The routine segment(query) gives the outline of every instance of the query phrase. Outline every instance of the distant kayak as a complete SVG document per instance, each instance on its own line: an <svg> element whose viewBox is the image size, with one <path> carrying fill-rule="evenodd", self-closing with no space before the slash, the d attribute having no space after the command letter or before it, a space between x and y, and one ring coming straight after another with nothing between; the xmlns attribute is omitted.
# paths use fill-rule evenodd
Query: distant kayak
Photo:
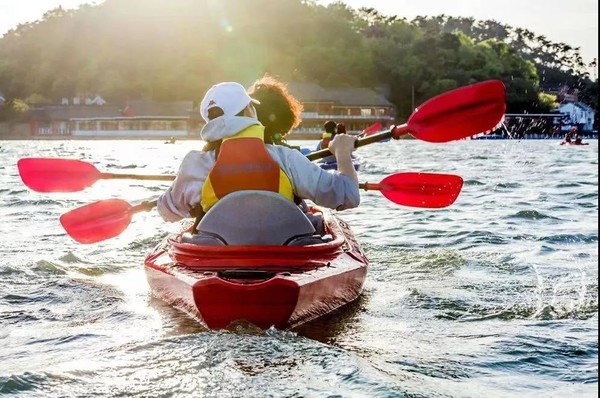
<svg viewBox="0 0 600 398"><path fill-rule="evenodd" d="M337 163L334 159L333 161L320 161L316 162L322 169L327 170L333 170L337 169ZM361 163L359 158L357 157L353 157L352 161L353 163L354 169L358 171L360 169ZM311 153L316 150L309 149L311 148L301 147L300 151L303 155L307 155Z"/></svg>
<svg viewBox="0 0 600 398"><path fill-rule="evenodd" d="M559 143L559 145L576 146L582 146L589 145L589 143L581 143L569 142L563 141Z"/></svg>
<svg viewBox="0 0 600 398"><path fill-rule="evenodd" d="M322 169L327 170L336 170L337 168L337 163L336 161L332 161L330 162L317 162L317 163ZM361 164L360 159L356 158L352 158L352 162L355 170L358 171L360 168Z"/></svg>

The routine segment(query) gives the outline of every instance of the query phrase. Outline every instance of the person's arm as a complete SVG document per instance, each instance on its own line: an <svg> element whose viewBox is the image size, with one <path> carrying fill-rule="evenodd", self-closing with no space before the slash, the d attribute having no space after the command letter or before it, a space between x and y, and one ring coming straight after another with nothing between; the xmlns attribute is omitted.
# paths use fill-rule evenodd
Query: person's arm
<svg viewBox="0 0 600 398"><path fill-rule="evenodd" d="M291 181L296 195L302 199L308 199L321 206L339 210L353 208L358 206L360 202L360 195L358 184L354 179L347 175L342 174L338 171L326 171L322 169L316 164L311 162L303 155L297 151L290 150L287 148L279 148L278 150L281 161L280 165Z"/></svg>
<svg viewBox="0 0 600 398"><path fill-rule="evenodd" d="M191 217L190 210L200 202L202 187L212 166L214 161L210 152L192 151L186 155L181 164L178 172L176 178L168 189L158 198L157 205L158 212L165 221L174 222Z"/></svg>
<svg viewBox="0 0 600 398"><path fill-rule="evenodd" d="M333 140L329 145L329 150L335 155L336 159L338 172L349 177L358 185L358 179L356 171L353 164L351 155L357 138L346 134L342 134L340 135L336 135Z"/></svg>

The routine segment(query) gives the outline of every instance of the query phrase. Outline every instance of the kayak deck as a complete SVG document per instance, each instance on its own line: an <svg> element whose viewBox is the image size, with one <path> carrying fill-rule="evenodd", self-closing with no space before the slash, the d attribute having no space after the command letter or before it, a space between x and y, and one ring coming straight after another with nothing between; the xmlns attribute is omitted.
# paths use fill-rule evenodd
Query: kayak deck
<svg viewBox="0 0 600 398"><path fill-rule="evenodd" d="M355 299L360 295L366 277L368 262L347 224L328 211L319 208L324 214L325 230L332 238L321 243L304 246L205 246L181 242L181 234L165 238L145 259L145 268L148 281L155 296L201 320L210 329L221 329L239 321L246 321L264 329L271 327L289 329L326 314Z"/></svg>

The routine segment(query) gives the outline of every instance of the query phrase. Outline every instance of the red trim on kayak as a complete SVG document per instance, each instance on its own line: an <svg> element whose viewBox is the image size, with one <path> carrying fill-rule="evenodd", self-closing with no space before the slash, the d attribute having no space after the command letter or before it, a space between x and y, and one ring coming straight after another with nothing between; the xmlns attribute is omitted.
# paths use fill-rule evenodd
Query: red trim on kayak
<svg viewBox="0 0 600 398"><path fill-rule="evenodd" d="M226 328L240 321L246 321L264 329L274 326L279 329L289 329L326 314L356 299L361 292L367 273L368 262L347 224L325 211L326 229L335 237L332 242L301 247L275 246L251 247L247 246L229 247L218 246L212 247L181 243L177 238L166 239L146 258L145 267L148 281L155 296L196 317L208 327L215 329ZM203 258L193 258L201 254Z"/></svg>
<svg viewBox="0 0 600 398"><path fill-rule="evenodd" d="M318 266L326 265L328 261L332 260L342 252L345 241L344 232L334 218L325 215L325 221L326 228L334 239L325 243L306 246L202 246L189 243L182 243L179 235L166 239L170 247L169 253L174 260L189 267L210 268L255 268L262 265L269 265L276 261L277 265L291 268L304 266L308 263Z"/></svg>

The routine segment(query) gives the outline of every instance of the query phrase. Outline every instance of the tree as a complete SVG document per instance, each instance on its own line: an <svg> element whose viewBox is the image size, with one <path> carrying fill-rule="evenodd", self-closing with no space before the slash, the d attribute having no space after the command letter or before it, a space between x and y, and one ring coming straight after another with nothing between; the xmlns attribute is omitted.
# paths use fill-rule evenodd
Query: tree
<svg viewBox="0 0 600 398"><path fill-rule="evenodd" d="M311 0L172 0L165 2L150 0L106 0L100 4L83 6L76 10L57 8L46 13L40 21L20 25L0 39L0 91L10 98L27 98L37 93L52 101L80 94L98 93L113 103L130 99L179 100L198 99L203 91L218 81L233 80L248 84L267 72L287 80L301 80L334 87L387 87L400 116L406 118L412 111L412 93L419 103L447 89L491 78L503 79L510 93L508 109L524 111L546 108L545 102L538 94L545 88L565 83L579 87L583 92L591 83L582 70L587 70L577 49L562 43L555 43L526 29L509 27L496 21L485 21L442 15L430 17L421 16L409 21L402 17L385 15L372 8L353 9L338 1L325 6ZM586 95L597 98L593 90L586 90Z"/></svg>

